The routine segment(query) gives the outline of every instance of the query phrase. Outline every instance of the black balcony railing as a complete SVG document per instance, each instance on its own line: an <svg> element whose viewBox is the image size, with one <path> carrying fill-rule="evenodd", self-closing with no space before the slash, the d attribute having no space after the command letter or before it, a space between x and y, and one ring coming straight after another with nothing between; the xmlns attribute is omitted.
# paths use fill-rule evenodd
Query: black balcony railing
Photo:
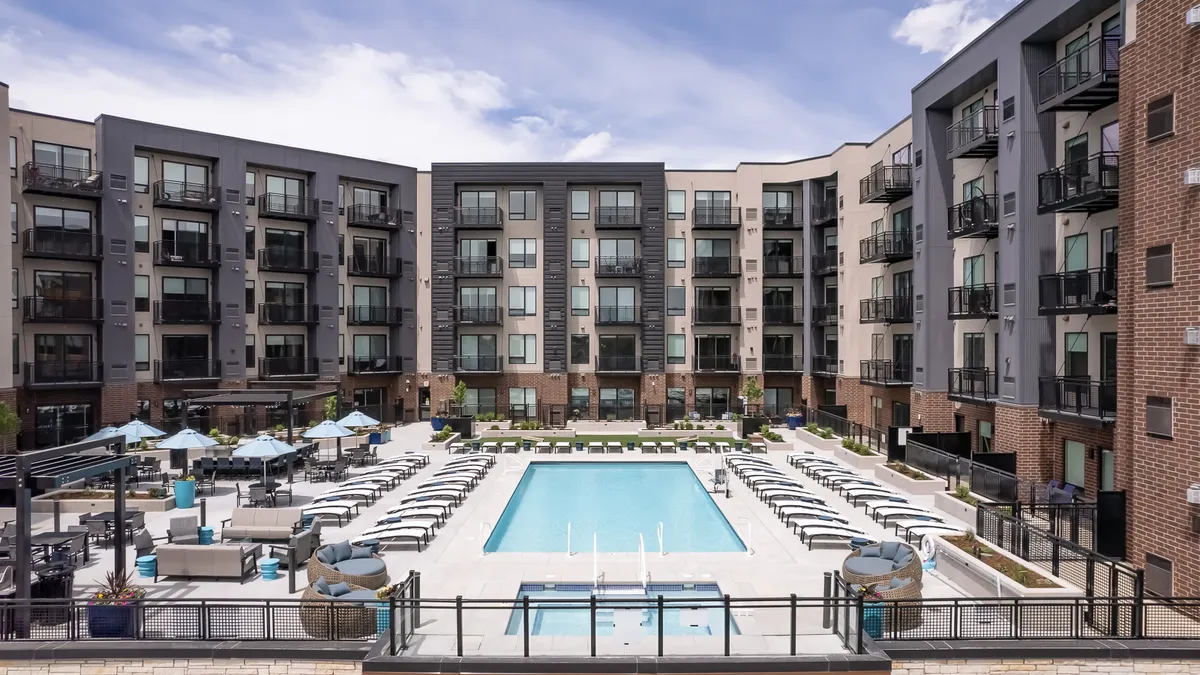
<svg viewBox="0 0 1200 675"><path fill-rule="evenodd" d="M733 373L740 372L740 358L735 355L698 355L693 357L693 370L697 372L728 372Z"/></svg>
<svg viewBox="0 0 1200 675"><path fill-rule="evenodd" d="M1101 152L1084 159L1067 163L1039 175L1038 213L1067 212L1097 213L1118 207L1119 179L1119 152Z"/></svg>
<svg viewBox="0 0 1200 675"><path fill-rule="evenodd" d="M503 366L503 357L494 355L458 355L454 357L454 370L457 372L499 372Z"/></svg>
<svg viewBox="0 0 1200 675"><path fill-rule="evenodd" d="M68 298L37 296L25 296L23 300L23 322L84 323L100 322L104 320L104 300L94 298Z"/></svg>
<svg viewBox="0 0 1200 675"><path fill-rule="evenodd" d="M998 377L996 371L989 368L948 368L948 398L962 402L981 403L994 402L998 396Z"/></svg>
<svg viewBox="0 0 1200 675"><path fill-rule="evenodd" d="M723 257L704 256L692 258L692 277L735 277L741 275L741 257Z"/></svg>
<svg viewBox="0 0 1200 675"><path fill-rule="evenodd" d="M898 386L912 386L912 364L904 361L883 360L860 360L860 382L866 384L879 385L887 387Z"/></svg>
<svg viewBox="0 0 1200 675"><path fill-rule="evenodd" d="M101 236L93 234L89 231L81 231L40 228L28 228L23 233L23 256L30 257L83 260L99 260L103 254L103 241Z"/></svg>
<svg viewBox="0 0 1200 675"><path fill-rule="evenodd" d="M838 273L839 253L837 249L832 248L820 253L813 254L812 259L812 273L817 276L825 276Z"/></svg>
<svg viewBox="0 0 1200 675"><path fill-rule="evenodd" d="M793 355L764 354L762 358L763 371L768 372L802 372L804 367L803 356Z"/></svg>
<svg viewBox="0 0 1200 675"><path fill-rule="evenodd" d="M320 323L320 309L318 305L313 305L297 303L260 303L258 317L259 323L271 325L303 325Z"/></svg>
<svg viewBox="0 0 1200 675"><path fill-rule="evenodd" d="M913 321L913 309L911 296L886 296L882 297L864 299L860 301L860 323L907 323Z"/></svg>
<svg viewBox="0 0 1200 675"><path fill-rule="evenodd" d="M911 259L913 255L913 243L911 233L907 231L902 231L882 232L860 240L860 264L883 262L890 263Z"/></svg>
<svg viewBox="0 0 1200 675"><path fill-rule="evenodd" d="M346 361L349 374L396 373L404 372L404 359L399 356L384 356L349 356Z"/></svg>
<svg viewBox="0 0 1200 675"><path fill-rule="evenodd" d="M642 223L642 211L641 207L625 206L596 206L595 211L595 217L594 226L601 229L606 228L613 229L641 227Z"/></svg>
<svg viewBox="0 0 1200 675"><path fill-rule="evenodd" d="M698 206L692 209L692 222L693 228L708 229L735 229L741 226L741 207L702 207Z"/></svg>
<svg viewBox="0 0 1200 675"><path fill-rule="evenodd" d="M259 250L258 262L259 270L313 274L319 270L320 257L318 252L292 247L270 247Z"/></svg>
<svg viewBox="0 0 1200 675"><path fill-rule="evenodd" d="M215 302L184 300L168 300L155 301L153 311L153 319L155 324L216 324L221 322L221 303Z"/></svg>
<svg viewBox="0 0 1200 675"><path fill-rule="evenodd" d="M967 286L952 287L948 289L948 318L952 320L961 319L980 319L997 318L998 312L997 283L986 283Z"/></svg>
<svg viewBox="0 0 1200 675"><path fill-rule="evenodd" d="M818 201L811 206L810 218L812 226L821 226L837 219L838 209L838 202L835 196L822 201Z"/></svg>
<svg viewBox="0 0 1200 675"><path fill-rule="evenodd" d="M44 164L27 161L22 170L23 191L40 194L94 198L99 198L103 191L103 177L101 172L93 170L52 164Z"/></svg>
<svg viewBox="0 0 1200 675"><path fill-rule="evenodd" d="M761 219L763 228L768 229L789 229L801 227L801 218L802 212L796 207L763 207L761 211L762 216Z"/></svg>
<svg viewBox="0 0 1200 675"><path fill-rule="evenodd" d="M782 305L764 305L762 309L763 321L767 325L801 325L804 321L804 310L803 306L797 305L792 306Z"/></svg>
<svg viewBox="0 0 1200 675"><path fill-rule="evenodd" d="M189 242L164 240L154 242L154 261L155 265L194 267L206 267L210 268L219 266L221 262L221 252L219 246L211 243Z"/></svg>
<svg viewBox="0 0 1200 675"><path fill-rule="evenodd" d="M382 206L373 204L354 204L346 210L347 224L350 226L391 230L397 229L400 222L396 212Z"/></svg>
<svg viewBox="0 0 1200 675"><path fill-rule="evenodd" d="M812 356L812 370L815 375L835 376L840 373L839 360L837 356L818 355Z"/></svg>
<svg viewBox="0 0 1200 675"><path fill-rule="evenodd" d="M997 155L998 147L997 106L987 106L951 125L947 128L947 155L949 159L962 158L989 158Z"/></svg>
<svg viewBox="0 0 1200 675"><path fill-rule="evenodd" d="M1116 418L1117 384L1115 380L1097 381L1086 377L1072 377L1057 376L1039 378L1039 406L1041 410L1108 422L1112 421Z"/></svg>
<svg viewBox="0 0 1200 675"><path fill-rule="evenodd" d="M482 324L499 324L503 323L503 308L499 306L454 306L455 321L459 323Z"/></svg>
<svg viewBox="0 0 1200 675"><path fill-rule="evenodd" d="M823 305L816 305L812 307L812 319L814 324L820 326L829 326L838 324L838 318L839 308L837 304L825 304Z"/></svg>
<svg viewBox="0 0 1200 675"><path fill-rule="evenodd" d="M771 277L796 277L803 276L804 270L804 257L774 256L766 256L763 260L764 265L763 270L764 276Z"/></svg>
<svg viewBox="0 0 1200 675"><path fill-rule="evenodd" d="M876 168L866 177L860 179L860 203L893 203L912 194L912 166L908 164L880 166Z"/></svg>
<svg viewBox="0 0 1200 675"><path fill-rule="evenodd" d="M269 217L278 219L308 221L315 221L319 216L319 199L300 196L276 193L267 193L258 196L258 217Z"/></svg>
<svg viewBox="0 0 1200 675"><path fill-rule="evenodd" d="M260 358L258 362L258 377L316 377L320 371L318 357L305 357L295 356L293 357L270 357Z"/></svg>
<svg viewBox="0 0 1200 675"><path fill-rule="evenodd" d="M496 228L503 228L504 212L498 207L455 207L454 214L456 228L477 228L481 229Z"/></svg>
<svg viewBox="0 0 1200 675"><path fill-rule="evenodd" d="M607 356L596 356L596 372L640 372L641 368L637 355L609 355Z"/></svg>
<svg viewBox="0 0 1200 675"><path fill-rule="evenodd" d="M1092 268L1094 269L1063 272L1039 276L1039 315L1086 314L1104 314L1117 312L1118 301L1117 272L1116 268Z"/></svg>
<svg viewBox="0 0 1200 675"><path fill-rule="evenodd" d="M990 194L978 196L952 206L948 208L948 238L992 238L998 236L999 214L997 194Z"/></svg>
<svg viewBox="0 0 1200 675"><path fill-rule="evenodd" d="M348 275L389 278L397 278L402 275L403 265L401 258L372 255L356 255L347 256L347 271Z"/></svg>
<svg viewBox="0 0 1200 675"><path fill-rule="evenodd" d="M692 307L692 324L736 325L741 323L741 306L710 306L698 305Z"/></svg>
<svg viewBox="0 0 1200 675"><path fill-rule="evenodd" d="M599 325L633 325L640 324L642 316L640 306L594 306L595 316L595 323Z"/></svg>
<svg viewBox="0 0 1200 675"><path fill-rule="evenodd" d="M204 211L218 211L221 207L222 187L203 183L190 183L186 182L161 180L154 184L153 198L155 206Z"/></svg>
<svg viewBox="0 0 1200 675"><path fill-rule="evenodd" d="M1120 35L1103 35L1090 43L1084 48L1063 58L1038 74L1038 112L1065 110L1094 111L1117 101L1121 39Z"/></svg>
<svg viewBox="0 0 1200 675"><path fill-rule="evenodd" d="M345 308L348 325L379 325L396 326L403 325L403 308L397 307L366 305L352 305Z"/></svg>
<svg viewBox="0 0 1200 675"><path fill-rule="evenodd" d="M103 381L103 362L94 361L53 360L39 360L32 362L25 362L24 373L26 388L62 386L97 385Z"/></svg>
<svg viewBox="0 0 1200 675"><path fill-rule="evenodd" d="M643 271L642 258L638 257L616 256L596 256L595 261L595 277L636 277L641 276Z"/></svg>
<svg viewBox="0 0 1200 675"><path fill-rule="evenodd" d="M181 380L220 379L222 371L220 360L195 359L169 359L167 360L155 360L154 365L154 379L158 382Z"/></svg>
<svg viewBox="0 0 1200 675"><path fill-rule="evenodd" d="M454 271L457 276L484 277L498 277L503 275L504 260L498 256L487 256L485 257L454 257Z"/></svg>

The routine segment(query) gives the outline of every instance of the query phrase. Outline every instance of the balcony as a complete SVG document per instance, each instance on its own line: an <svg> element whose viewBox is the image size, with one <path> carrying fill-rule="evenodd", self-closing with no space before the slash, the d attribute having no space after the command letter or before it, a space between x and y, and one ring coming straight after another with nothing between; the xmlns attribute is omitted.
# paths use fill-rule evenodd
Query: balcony
<svg viewBox="0 0 1200 675"><path fill-rule="evenodd" d="M457 229L503 229L504 212L498 207L455 207L454 212L454 222Z"/></svg>
<svg viewBox="0 0 1200 675"><path fill-rule="evenodd" d="M1117 402L1117 384L1115 380L1101 381L1094 381L1087 377L1069 377L1058 376L1039 378L1039 406L1041 414L1064 419L1083 420L1110 424L1115 421Z"/></svg>
<svg viewBox="0 0 1200 675"><path fill-rule="evenodd" d="M499 325L503 323L503 308L499 306L455 306L453 310L456 323L482 325Z"/></svg>
<svg viewBox="0 0 1200 675"><path fill-rule="evenodd" d="M1085 48L1060 60L1040 73L1038 77L1038 113L1053 111L1094 111L1116 102L1118 97L1119 71L1121 40L1118 35L1105 35L1088 44Z"/></svg>
<svg viewBox="0 0 1200 675"><path fill-rule="evenodd" d="M793 373L802 373L804 368L803 356L766 354L762 356L762 363L764 372Z"/></svg>
<svg viewBox="0 0 1200 675"><path fill-rule="evenodd" d="M911 233L904 231L894 231L892 232L882 232L860 240L860 264L877 263L893 263L913 259L913 242Z"/></svg>
<svg viewBox="0 0 1200 675"><path fill-rule="evenodd" d="M316 378L319 374L319 359L315 357L268 357L259 359L257 374L259 378Z"/></svg>
<svg viewBox="0 0 1200 675"><path fill-rule="evenodd" d="M832 222L836 222L838 211L838 203L836 198L831 198L812 204L810 212L810 224L815 227L823 226Z"/></svg>
<svg viewBox="0 0 1200 675"><path fill-rule="evenodd" d="M959 238L994 238L998 236L999 214L997 194L979 196L957 204L948 208L948 237L952 239Z"/></svg>
<svg viewBox="0 0 1200 675"><path fill-rule="evenodd" d="M37 296L25 296L23 300L23 322L28 323L100 323L104 321L103 300L94 298L64 298Z"/></svg>
<svg viewBox="0 0 1200 675"><path fill-rule="evenodd" d="M304 222L315 222L319 216L319 200L315 198L309 198L293 195L274 193L267 193L258 196L258 216L284 220L290 220Z"/></svg>
<svg viewBox="0 0 1200 675"><path fill-rule="evenodd" d="M1039 316L1081 314L1091 315L1112 314L1118 312L1118 277L1116 268L1095 268L1091 269L1039 275Z"/></svg>
<svg viewBox="0 0 1200 675"><path fill-rule="evenodd" d="M27 161L22 170L22 185L24 193L83 198L99 199L103 192L103 174L98 171L51 164L41 164Z"/></svg>
<svg viewBox="0 0 1200 675"><path fill-rule="evenodd" d="M188 300L163 300L154 302L153 313L153 320L156 325L190 325L219 324L222 318L220 303Z"/></svg>
<svg viewBox="0 0 1200 675"><path fill-rule="evenodd" d="M883 323L887 324L900 323L911 323L913 319L913 309L911 296L887 296L860 300L860 323Z"/></svg>
<svg viewBox="0 0 1200 675"><path fill-rule="evenodd" d="M611 355L609 356L596 356L595 368L597 373L640 373L641 369L637 355Z"/></svg>
<svg viewBox="0 0 1200 675"><path fill-rule="evenodd" d="M458 373L500 373L503 367L503 357L494 355L456 355L454 358L454 371Z"/></svg>
<svg viewBox="0 0 1200 675"><path fill-rule="evenodd" d="M893 203L911 195L913 190L912 177L912 166L908 164L881 166L875 169L866 177L860 179L860 203Z"/></svg>
<svg viewBox="0 0 1200 675"><path fill-rule="evenodd" d="M979 404L987 404L994 403L998 397L998 377L996 372L988 368L949 368L948 373L948 382L947 397L951 400L961 402Z"/></svg>
<svg viewBox="0 0 1200 675"><path fill-rule="evenodd" d="M348 373L352 375L386 374L401 373L405 371L405 358L398 356L349 356L347 360Z"/></svg>
<svg viewBox="0 0 1200 675"><path fill-rule="evenodd" d="M1038 214L1071 212L1098 213L1118 207L1119 177L1119 152L1101 152L1082 160L1075 161L1039 174L1038 189Z"/></svg>
<svg viewBox="0 0 1200 675"><path fill-rule="evenodd" d="M489 256L485 257L454 257L454 272L456 276L463 277L483 278L492 277L499 278L503 276L504 260L498 256Z"/></svg>
<svg viewBox="0 0 1200 675"><path fill-rule="evenodd" d="M269 325L314 325L320 322L320 306L296 303L261 303L259 307L258 318L260 324Z"/></svg>
<svg viewBox="0 0 1200 675"><path fill-rule="evenodd" d="M952 287L948 289L948 320L993 319L998 318L998 310L997 283L987 283L968 286Z"/></svg>
<svg viewBox="0 0 1200 675"><path fill-rule="evenodd" d="M768 278L790 278L803 277L804 273L804 257L774 256L766 256L763 260L763 275Z"/></svg>
<svg viewBox="0 0 1200 675"><path fill-rule="evenodd" d="M692 276L709 278L738 277L742 274L740 257L710 257L693 257L692 262Z"/></svg>
<svg viewBox="0 0 1200 675"><path fill-rule="evenodd" d="M761 220L763 229L799 229L802 225L801 219L802 213L797 207L763 207L761 211Z"/></svg>
<svg viewBox="0 0 1200 675"><path fill-rule="evenodd" d="M347 271L348 276L373 277L395 279L401 277L403 272L403 263L400 258L371 255L351 255L346 257Z"/></svg>
<svg viewBox="0 0 1200 675"><path fill-rule="evenodd" d="M731 373L736 373L740 372L740 357L733 355L704 355L704 356L693 356L693 372L700 372Z"/></svg>
<svg viewBox="0 0 1200 675"><path fill-rule="evenodd" d="M638 207L624 206L597 206L595 210L595 216L594 225L596 229L636 229L642 227L642 209Z"/></svg>
<svg viewBox="0 0 1200 675"><path fill-rule="evenodd" d="M595 306L595 325L639 325L642 320L642 308L638 306Z"/></svg>
<svg viewBox="0 0 1200 675"><path fill-rule="evenodd" d="M860 383L874 386L893 387L906 387L912 385L912 367L910 363L890 360L861 360L860 365Z"/></svg>
<svg viewBox="0 0 1200 675"><path fill-rule="evenodd" d="M997 106L986 106L981 110L947 127L947 159L978 158L991 158L998 155L998 145Z"/></svg>
<svg viewBox="0 0 1200 675"><path fill-rule="evenodd" d="M822 376L837 376L840 372L838 356L815 355L812 359L812 374Z"/></svg>
<svg viewBox="0 0 1200 675"><path fill-rule="evenodd" d="M812 307L812 319L815 326L830 326L837 325L838 321L839 308L837 304L826 304L824 305L817 305Z"/></svg>
<svg viewBox="0 0 1200 675"><path fill-rule="evenodd" d="M399 230L401 219L397 217L397 213L382 206L370 204L356 204L346 209L347 225L357 227L392 231Z"/></svg>
<svg viewBox="0 0 1200 675"><path fill-rule="evenodd" d="M741 207L694 207L692 213L692 223L693 229L722 229L736 230L741 228Z"/></svg>
<svg viewBox="0 0 1200 675"><path fill-rule="evenodd" d="M818 277L836 274L838 270L839 255L837 249L830 249L821 253L813 254L812 259L812 273Z"/></svg>
<svg viewBox="0 0 1200 675"><path fill-rule="evenodd" d="M24 257L54 259L93 261L99 261L103 254L103 241L101 236L79 231L38 228L30 228L23 231L23 253Z"/></svg>
<svg viewBox="0 0 1200 675"><path fill-rule="evenodd" d="M741 325L741 308L737 306L692 306L692 325Z"/></svg>
<svg viewBox="0 0 1200 675"><path fill-rule="evenodd" d="M345 308L348 325L365 326L403 326L403 309L399 307L378 306L370 305L352 305Z"/></svg>
<svg viewBox="0 0 1200 675"><path fill-rule="evenodd" d="M762 309L763 323L766 325L802 325L804 321L804 308L801 306L788 306L764 305Z"/></svg>
<svg viewBox="0 0 1200 675"><path fill-rule="evenodd" d="M154 184L153 197L154 206L161 207L210 212L220 211L222 191L219 186L197 183L161 180Z"/></svg>
<svg viewBox="0 0 1200 675"><path fill-rule="evenodd" d="M100 387L103 383L103 363L92 361L56 360L42 361L24 362L24 386L28 389L63 389L85 387Z"/></svg>
<svg viewBox="0 0 1200 675"><path fill-rule="evenodd" d="M594 276L598 278L632 278L641 277L643 272L642 258L638 257L608 256L596 256L595 261L595 271Z"/></svg>
<svg viewBox="0 0 1200 675"><path fill-rule="evenodd" d="M220 380L222 375L221 361L217 360L195 359L175 359L173 360L155 360L154 365L154 378L156 382L208 380Z"/></svg>
<svg viewBox="0 0 1200 675"><path fill-rule="evenodd" d="M155 241L153 251L154 265L202 268L217 268L221 263L221 253L220 248L217 244L170 241Z"/></svg>
<svg viewBox="0 0 1200 675"><path fill-rule="evenodd" d="M317 251L288 247L271 247L264 249L260 249L258 253L258 266L260 271L269 271L305 274L315 274L320 268L320 257Z"/></svg>

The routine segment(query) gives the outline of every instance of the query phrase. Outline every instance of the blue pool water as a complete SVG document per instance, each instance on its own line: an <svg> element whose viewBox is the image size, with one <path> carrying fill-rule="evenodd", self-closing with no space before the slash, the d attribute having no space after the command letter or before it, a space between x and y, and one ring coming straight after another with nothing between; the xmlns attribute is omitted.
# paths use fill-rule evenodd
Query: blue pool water
<svg viewBox="0 0 1200 675"><path fill-rule="evenodd" d="M658 553L657 527L663 522L665 552L745 552L745 546L691 469L685 462L531 462L484 546L486 552L566 552L568 522L571 526L571 551L592 552L594 532L599 552L638 552L639 533L643 535L647 553Z"/></svg>
<svg viewBox="0 0 1200 675"><path fill-rule="evenodd" d="M595 593L598 598L616 599L614 603L599 602L597 610L596 634L601 637L614 636L618 622L630 626L628 634L658 635L657 596L662 595L664 600L679 599L695 600L686 604L665 602L662 621L664 635L721 635L724 612L721 593L717 584L651 584L645 589L640 585L601 584L598 590L587 584L522 584L517 600L530 597L530 634L544 636L586 636L590 634L590 596ZM511 615L505 634L522 635L523 608L518 606ZM581 603L537 603L539 599L577 600ZM740 634L735 620L730 617L731 634ZM625 613L626 617L618 619L617 613Z"/></svg>

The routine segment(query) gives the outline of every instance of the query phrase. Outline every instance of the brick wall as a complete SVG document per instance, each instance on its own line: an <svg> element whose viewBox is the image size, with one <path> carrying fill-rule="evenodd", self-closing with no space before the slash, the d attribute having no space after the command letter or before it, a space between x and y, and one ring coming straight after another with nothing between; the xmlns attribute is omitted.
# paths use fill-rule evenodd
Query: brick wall
<svg viewBox="0 0 1200 675"><path fill-rule="evenodd" d="M164 673L184 673L191 675L347 675L362 672L361 662L352 661L297 661L278 659L208 659L125 660L96 658L84 660L0 661L0 674L10 673L24 675L160 675Z"/></svg>
<svg viewBox="0 0 1200 675"><path fill-rule="evenodd" d="M38 405L91 404L94 421L99 424L104 419L100 416L103 411L100 392L94 389L82 390L64 389L40 391L32 391L18 388L15 392L16 402L16 410L21 420L21 432L25 450L34 449L36 424L36 409ZM130 415L126 413L123 421L128 421Z"/></svg>
<svg viewBox="0 0 1200 675"><path fill-rule="evenodd" d="M1046 463L1047 459L1052 452L1049 447L1053 442L1049 432L1048 424L1042 420L1036 407L995 404L995 449L1001 452L1015 452L1017 456L1017 473L1019 477L1038 482L1048 480L1052 471L1052 463Z"/></svg>
<svg viewBox="0 0 1200 675"><path fill-rule="evenodd" d="M926 391L914 389L912 393L911 419L913 426L922 426L925 432L953 432L953 403L947 399L945 392Z"/></svg>
<svg viewBox="0 0 1200 675"><path fill-rule="evenodd" d="M957 415L963 418L962 430L971 434L971 449L977 452L980 448L979 441L979 423L983 421L993 423L993 443L998 435L996 424L997 411L995 405L981 405L949 401L951 408L951 432L954 428L954 416Z"/></svg>
<svg viewBox="0 0 1200 675"><path fill-rule="evenodd" d="M847 405L849 419L864 425L872 426L872 396L881 399L882 406L875 428L886 430L893 422L893 403L910 403L910 387L880 387L862 384L858 378L840 377L838 383L838 403Z"/></svg>

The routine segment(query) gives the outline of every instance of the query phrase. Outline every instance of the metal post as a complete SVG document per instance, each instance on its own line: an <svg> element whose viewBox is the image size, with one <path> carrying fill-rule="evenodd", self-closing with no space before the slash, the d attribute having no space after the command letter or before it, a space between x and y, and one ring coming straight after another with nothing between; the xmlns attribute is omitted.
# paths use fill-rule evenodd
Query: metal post
<svg viewBox="0 0 1200 675"><path fill-rule="evenodd" d="M797 596L793 593L790 597L790 655L795 656L797 651ZM826 573L825 599L825 610L823 626L828 629L828 617L829 573Z"/></svg>
<svg viewBox="0 0 1200 675"><path fill-rule="evenodd" d="M126 522L125 491L126 469L123 467L116 470L114 496L114 536L113 540L114 552L114 573L118 578L124 575L126 568Z"/></svg>
<svg viewBox="0 0 1200 675"><path fill-rule="evenodd" d="M392 656L395 656L397 652L396 647L396 625L397 621L396 604L394 595L389 595L389 600L387 610L389 613L389 644ZM405 630L401 629L401 636L404 636ZM405 619L401 613L400 620L402 621Z"/></svg>
<svg viewBox="0 0 1200 675"><path fill-rule="evenodd" d="M288 389L287 396L288 422L287 433L287 441L288 445L294 445L293 428L295 425L294 410L294 392Z"/></svg>
<svg viewBox="0 0 1200 675"><path fill-rule="evenodd" d="M1146 605L1144 601L1144 570L1138 568L1135 572L1134 587L1134 600L1133 615L1131 619L1131 637L1135 638L1139 638L1143 637L1143 628L1145 624L1145 609Z"/></svg>
<svg viewBox="0 0 1200 675"><path fill-rule="evenodd" d="M59 497L56 496L53 501L53 531L58 532L62 531L61 526L61 506Z"/></svg>
<svg viewBox="0 0 1200 675"><path fill-rule="evenodd" d="M186 394L182 401L181 416L181 422L182 426L181 429L189 429L188 419L189 399ZM185 466L183 471L187 472L187 467Z"/></svg>
<svg viewBox="0 0 1200 675"><path fill-rule="evenodd" d="M864 614L864 604L863 597L860 593L856 598L857 626L857 642L855 654L863 654Z"/></svg>
<svg viewBox="0 0 1200 675"><path fill-rule="evenodd" d="M456 597L456 634L457 656L463 657L463 597L460 595Z"/></svg>
<svg viewBox="0 0 1200 675"><path fill-rule="evenodd" d="M831 628L831 616L830 616L832 589L832 572L825 572L823 584L823 597L822 628ZM793 625L795 620L795 596L793 593Z"/></svg>
<svg viewBox="0 0 1200 675"><path fill-rule="evenodd" d="M731 616L730 595L725 593L724 598L724 656L730 656L731 638Z"/></svg>
<svg viewBox="0 0 1200 675"><path fill-rule="evenodd" d="M293 546L289 546L287 550L288 573L289 579L289 593L293 595L296 591L296 574L297 562L295 556L295 549Z"/></svg>
<svg viewBox="0 0 1200 675"><path fill-rule="evenodd" d="M525 657L530 657L530 638L529 615L530 604L528 595L524 595L522 607L523 619L523 652Z"/></svg>
<svg viewBox="0 0 1200 675"><path fill-rule="evenodd" d="M207 514L206 503L206 498L201 498L199 501L200 515L199 520L201 528L202 527L206 526L206 518Z"/></svg>
<svg viewBox="0 0 1200 675"><path fill-rule="evenodd" d="M412 597L418 600L413 606L413 623L414 631L420 624L420 611L421 609L419 600L421 596L421 577L420 573L410 569L410 575L413 579L413 584Z"/></svg>
<svg viewBox="0 0 1200 675"><path fill-rule="evenodd" d="M28 483L29 477L27 473L26 459L21 455L16 455L15 460L16 486L16 516L18 531L13 553L15 565L15 599L26 601L31 598L31 527L32 523L31 492ZM19 638L28 638L30 625L30 608L28 602L18 603L15 619L16 635Z"/></svg>
<svg viewBox="0 0 1200 675"><path fill-rule="evenodd" d="M660 594L657 597L658 612L657 623L657 635L658 649L657 653L660 658L664 655L664 596Z"/></svg>
<svg viewBox="0 0 1200 675"><path fill-rule="evenodd" d="M596 596L593 593L590 597L590 654L592 657L596 657L596 626L597 604Z"/></svg>

